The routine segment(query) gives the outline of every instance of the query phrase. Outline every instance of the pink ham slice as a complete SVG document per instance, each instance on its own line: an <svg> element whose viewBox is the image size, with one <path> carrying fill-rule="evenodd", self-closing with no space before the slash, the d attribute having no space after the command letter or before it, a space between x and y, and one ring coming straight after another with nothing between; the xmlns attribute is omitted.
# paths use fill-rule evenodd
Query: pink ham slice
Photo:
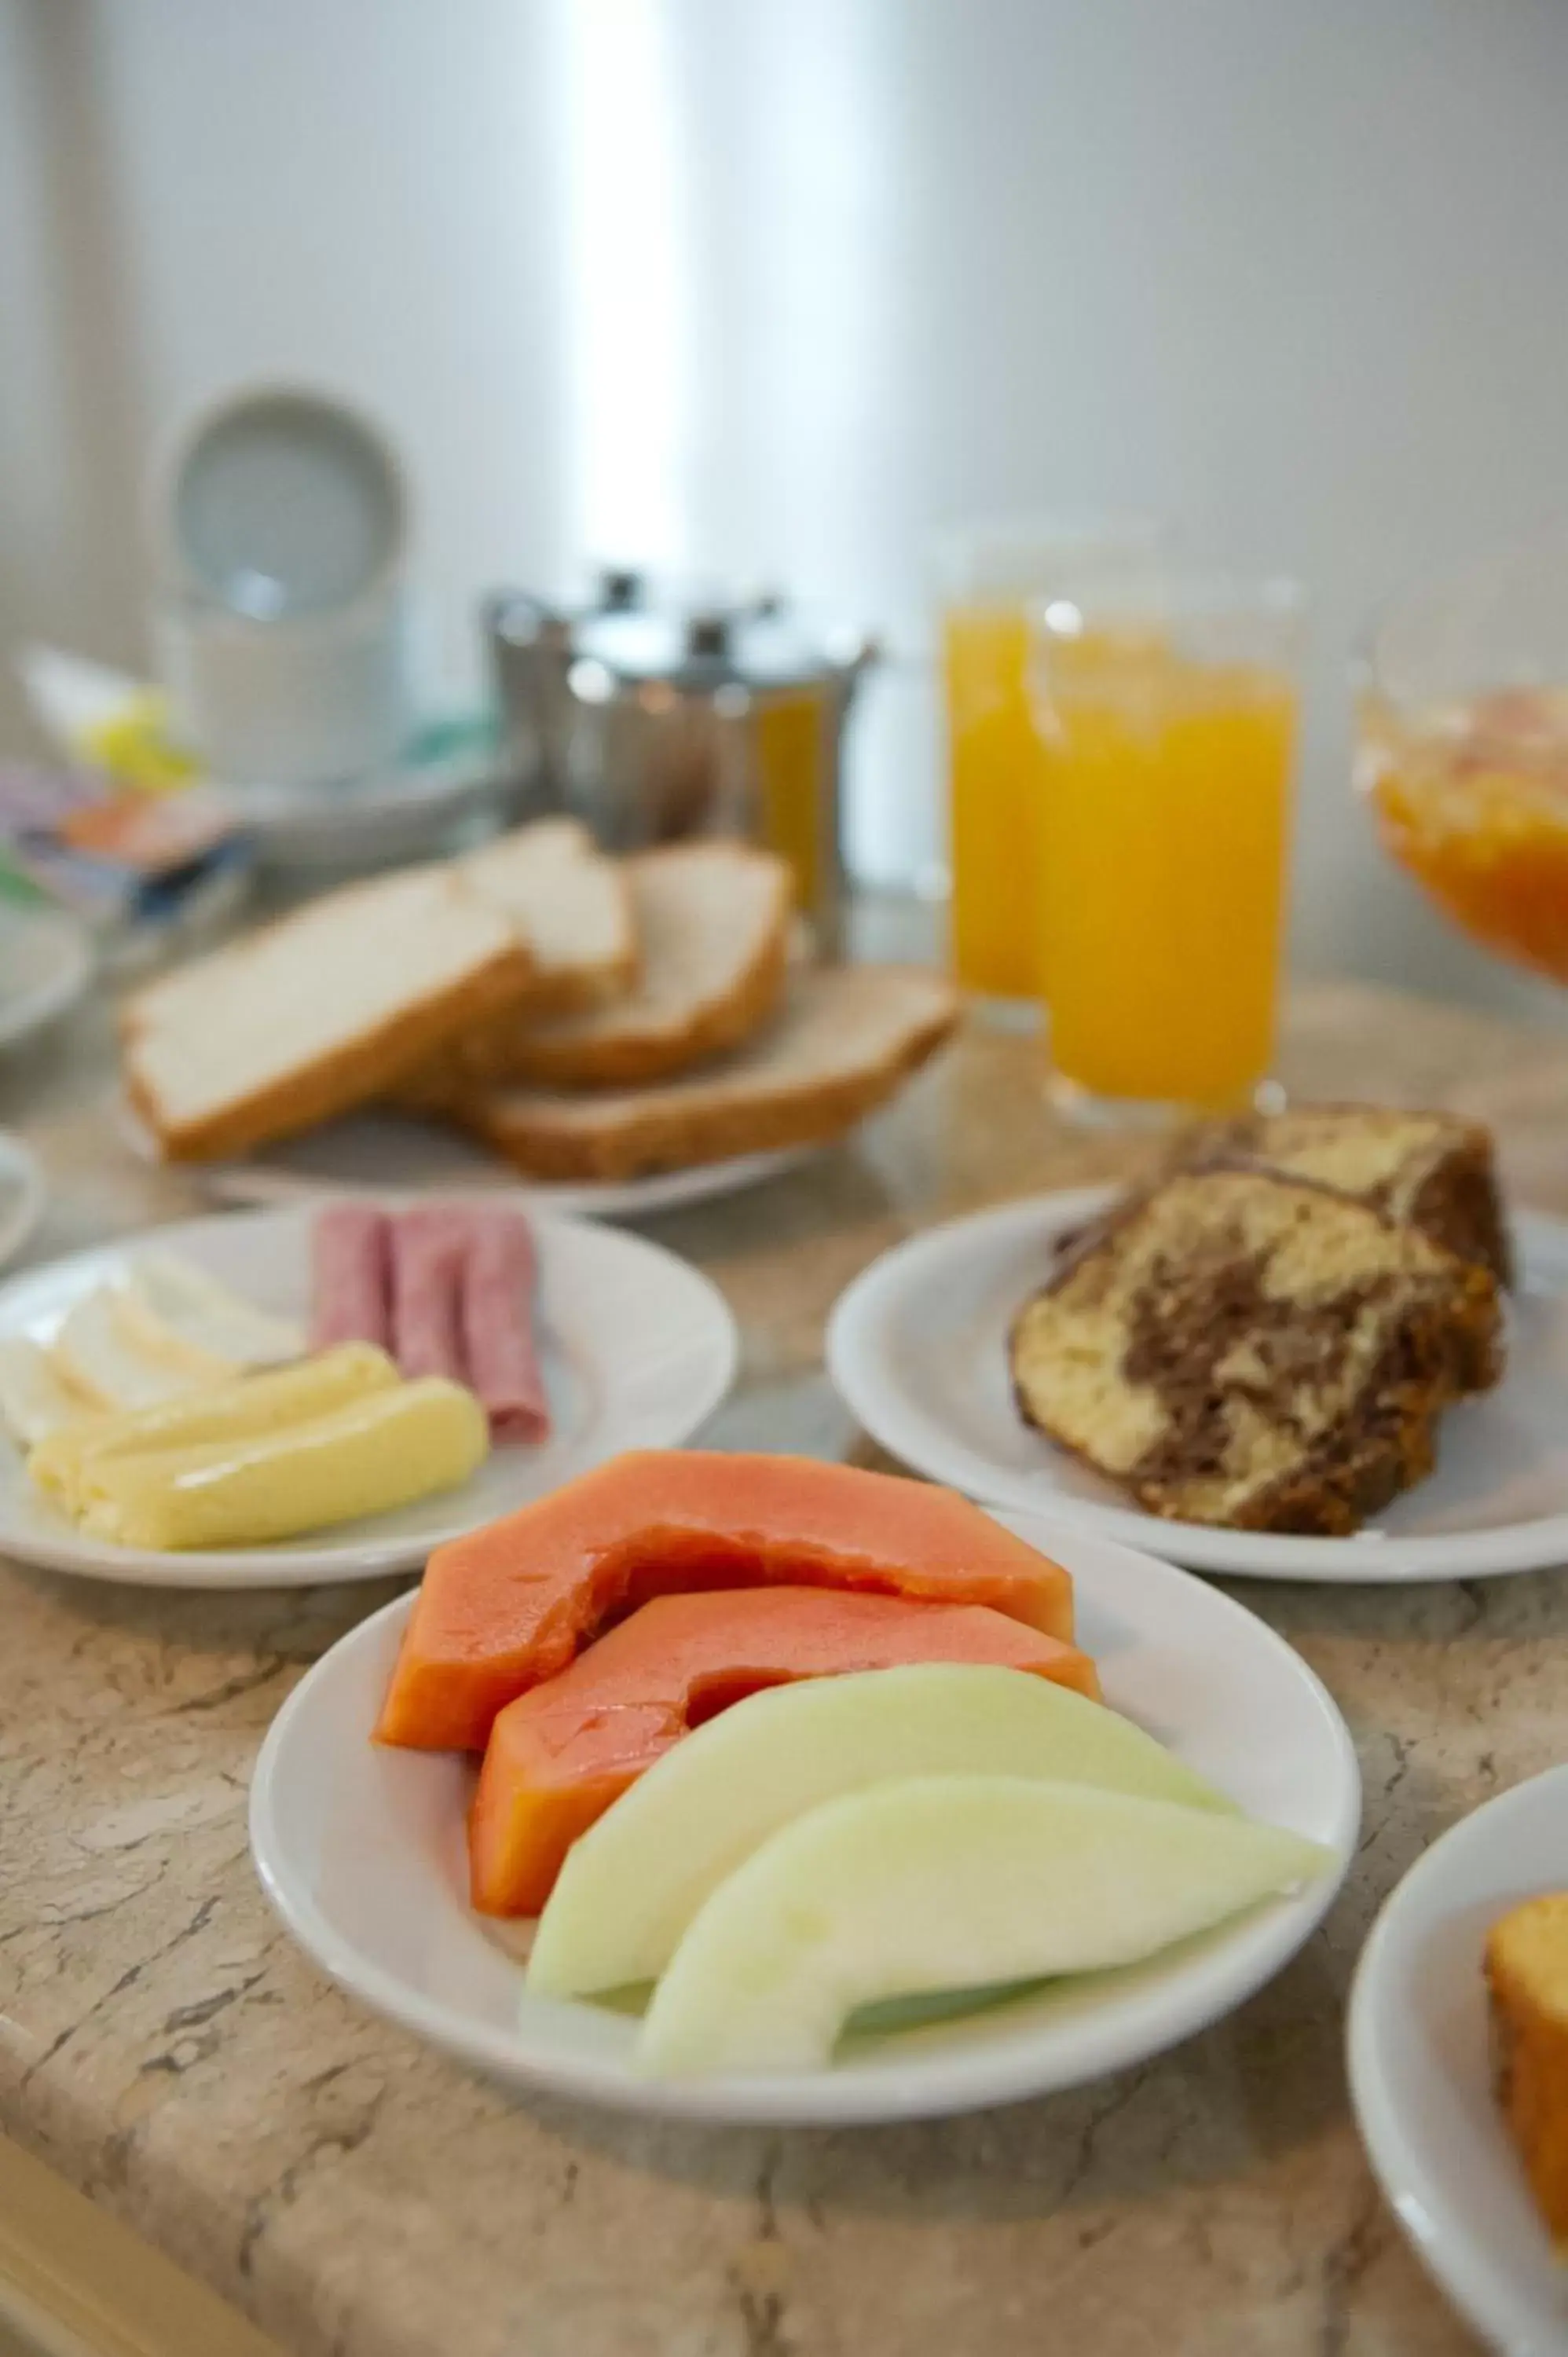
<svg viewBox="0 0 1568 2357"><path fill-rule="evenodd" d="M462 1265L460 1321L467 1382L487 1408L497 1437L535 1443L549 1437L550 1412L534 1338L533 1314L538 1278L537 1253L529 1222L518 1211L499 1208L476 1210L469 1213L467 1246Z"/></svg>
<svg viewBox="0 0 1568 2357"><path fill-rule="evenodd" d="M459 1383L469 1383L462 1336L460 1308L463 1265L469 1245L468 1222L460 1208L432 1205L421 1206L399 1215L392 1224L392 1350L402 1373L408 1379L443 1375Z"/></svg>
<svg viewBox="0 0 1568 2357"><path fill-rule="evenodd" d="M550 1410L534 1339L533 1313L539 1270L533 1235L525 1216L509 1208L429 1203L393 1216L363 1204L333 1205L318 1214L312 1232L314 1347L351 1340L371 1340L392 1351L404 1378L440 1374L468 1385L485 1405L496 1437L537 1444L550 1436Z"/></svg>
<svg viewBox="0 0 1568 2357"><path fill-rule="evenodd" d="M386 1213L372 1206L349 1203L330 1206L318 1212L312 1228L312 1348L319 1350L355 1340L392 1349L391 1257L392 1222Z"/></svg>

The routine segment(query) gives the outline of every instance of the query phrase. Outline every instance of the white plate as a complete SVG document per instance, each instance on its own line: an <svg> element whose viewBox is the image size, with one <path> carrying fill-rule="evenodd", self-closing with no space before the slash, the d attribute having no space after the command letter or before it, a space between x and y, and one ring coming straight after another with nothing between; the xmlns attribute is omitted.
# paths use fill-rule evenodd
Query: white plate
<svg viewBox="0 0 1568 2357"><path fill-rule="evenodd" d="M14 1133L0 1128L0 1267L7 1264L24 1248L38 1226L47 1200L47 1189L42 1170L32 1152Z"/></svg>
<svg viewBox="0 0 1568 2357"><path fill-rule="evenodd" d="M1568 2345L1568 2271L1555 2259L1495 2101L1482 1963L1486 1934L1494 1921L1521 1899L1568 1889L1568 1767L1558 1767L1506 1792L1455 1825L1414 1865L1387 1900L1363 1951L1350 1996L1348 2044L1352 2095L1367 2149L1384 2192L1427 2266L1475 2326L1509 2357L1560 2357Z"/></svg>
<svg viewBox="0 0 1568 2357"><path fill-rule="evenodd" d="M674 1445L691 1437L727 1394L737 1361L737 1333L723 1295L703 1276L663 1248L610 1228L535 1216L541 1273L542 1361L556 1429L544 1445L501 1444L460 1490L295 1541L249 1549L141 1552L86 1538L28 1482L19 1450L0 1435L0 1553L48 1568L142 1586L271 1587L375 1577L418 1567L438 1542L508 1512L623 1448ZM0 1335L48 1339L75 1298L125 1268L148 1245L187 1255L262 1308L303 1320L308 1312L309 1211L299 1208L207 1217L66 1259L0 1286Z"/></svg>
<svg viewBox="0 0 1568 2357"><path fill-rule="evenodd" d="M515 1171L453 1128L377 1110L340 1119L242 1161L188 1167L216 1200L242 1204L279 1203L329 1192L424 1193L434 1189L501 1188L533 1209L597 1218L635 1217L711 1200L762 1182L812 1157L815 1147L779 1149L622 1181L520 1182ZM160 1159L156 1144L127 1102L120 1101L119 1124L133 1150L148 1162Z"/></svg>
<svg viewBox="0 0 1568 2357"><path fill-rule="evenodd" d="M1053 1446L1021 1419L1011 1394L1006 1349L1010 1322L1049 1268L1051 1240L1110 1201L1111 1189L1088 1189L1016 1202L932 1230L879 1258L840 1297L829 1327L826 1358L834 1386L865 1429L884 1448L920 1472L991 1502L1063 1516L1197 1567L1271 1578L1364 1583L1458 1578L1519 1572L1568 1561L1568 1225L1530 1214L1515 1220L1520 1280L1510 1308L1506 1376L1495 1391L1453 1408L1443 1420L1438 1470L1351 1538L1316 1538L1230 1531L1158 1519L1122 1501L1113 1485Z"/></svg>
<svg viewBox="0 0 1568 2357"><path fill-rule="evenodd" d="M650 2083L629 2067L634 2025L624 2016L589 2005L525 1996L515 1951L466 1905L465 1812L473 1770L460 1758L378 1748L370 1739L411 1599L402 1598L348 1634L313 1668L280 1711L259 1756L252 1790L251 1842L263 1886L291 1932L330 1976L375 2009L508 2084L548 2089L628 2110L729 2121L825 2124L925 2117L997 2104L1080 2083L1162 2050L1227 2013L1277 1971L1308 1936L1332 1900L1357 1836L1360 1793L1354 1751L1334 1703L1303 1661L1255 1616L1169 1566L1087 1535L1009 1514L999 1519L1066 1563L1077 1580L1080 1640L1099 1662L1107 1696L1256 1814L1330 1845L1339 1872L1131 1971L1027 1995L962 2019L858 2042L832 2070L800 2075Z"/></svg>
<svg viewBox="0 0 1568 2357"><path fill-rule="evenodd" d="M338 869L354 865L406 860L435 853L446 831L465 813L499 800L505 787L491 760L468 758L394 770L339 785L305 788L229 785L223 790L227 801L263 861L274 867Z"/></svg>
<svg viewBox="0 0 1568 2357"><path fill-rule="evenodd" d="M0 903L0 1049L21 1044L63 1015L83 996L92 978L94 961L89 936L83 927L64 912Z"/></svg>

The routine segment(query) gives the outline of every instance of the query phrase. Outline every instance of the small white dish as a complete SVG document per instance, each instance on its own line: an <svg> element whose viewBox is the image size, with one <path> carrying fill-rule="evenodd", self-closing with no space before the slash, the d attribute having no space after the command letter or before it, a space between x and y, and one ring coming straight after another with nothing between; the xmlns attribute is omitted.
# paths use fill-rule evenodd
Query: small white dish
<svg viewBox="0 0 1568 2357"><path fill-rule="evenodd" d="M739 1351L734 1319L716 1286L657 1244L602 1226L534 1215L541 1271L541 1350L555 1430L543 1445L501 1444L462 1488L399 1510L281 1544L247 1549L159 1552L126 1548L86 1537L28 1481L22 1455L9 1437L0 1434L0 1553L48 1568L134 1585L204 1588L274 1587L378 1577L418 1568L440 1541L502 1515L624 1448L671 1446L690 1437L721 1403L731 1385ZM212 1216L69 1257L0 1286L0 1336L47 1340L76 1298L126 1269L144 1247L185 1254L262 1308L303 1321L308 1317L310 1211L295 1208Z"/></svg>
<svg viewBox="0 0 1568 2357"><path fill-rule="evenodd" d="M230 784L223 789L226 800L263 863L274 869L337 871L436 855L447 832L469 813L498 801L505 787L490 758L455 758L444 761L401 765L393 760L362 777L325 786L294 787Z"/></svg>
<svg viewBox="0 0 1568 2357"><path fill-rule="evenodd" d="M408 485L389 439L360 413L306 387L261 384L231 391L185 427L154 479L154 517L168 580L154 611L159 665L181 732L214 778L325 790L394 761L410 723L407 605L403 581L410 509Z"/></svg>
<svg viewBox="0 0 1568 2357"><path fill-rule="evenodd" d="M9 1264L23 1250L38 1228L47 1202L48 1189L41 1168L29 1148L14 1133L0 1128L0 1268Z"/></svg>
<svg viewBox="0 0 1568 2357"><path fill-rule="evenodd" d="M1338 1865L1320 1880L1130 1971L1055 1986L962 2018L854 2043L831 2069L797 2076L647 2081L632 2070L633 2021L603 2007L527 1996L519 1967L521 1927L488 1925L467 1908L464 1822L474 1770L462 1758L381 1748L369 1739L412 1599L400 1598L349 1633L309 1672L278 1714L260 1753L251 1791L251 1847L264 1888L288 1929L329 1976L371 2007L499 2081L643 2113L727 2122L829 2125L927 2117L996 2105L1081 2083L1157 2053L1228 2013L1283 1966L1327 1910L1352 1852L1359 1822L1359 1783L1353 1747L1332 1699L1299 1656L1254 1615L1166 1564L1082 1534L1010 1513L997 1518L1064 1562L1077 1582L1080 1640L1100 1663L1106 1696L1257 1815L1327 1844Z"/></svg>
<svg viewBox="0 0 1568 2357"><path fill-rule="evenodd" d="M574 1182L521 1181L514 1170L454 1128L387 1111L374 1110L337 1120L240 1161L188 1166L214 1200L248 1206L289 1202L338 1192L413 1195L456 1189L469 1192L502 1189L532 1210L605 1219L631 1218L707 1200L761 1183L811 1158L817 1148L779 1149L630 1179ZM160 1160L156 1144L127 1102L121 1100L118 1122L129 1146L145 1161Z"/></svg>
<svg viewBox="0 0 1568 2357"><path fill-rule="evenodd" d="M1352 2098L1372 2167L1391 2206L1424 2264L1470 2322L1506 2357L1560 2357L1568 2345L1568 2272L1554 2255L1496 2103L1482 1964L1486 1936L1494 1921L1524 1898L1568 1888L1568 1766L1555 1768L1500 1795L1456 1824L1416 1862L1386 1901L1362 1953L1350 1996L1348 2049Z"/></svg>
<svg viewBox="0 0 1568 2357"><path fill-rule="evenodd" d="M89 934L73 918L51 909L21 907L0 901L0 1050L22 1045L69 1011L83 997L93 977L94 959Z"/></svg>
<svg viewBox="0 0 1568 2357"><path fill-rule="evenodd" d="M1520 1275L1509 1308L1507 1372L1494 1391L1452 1408L1442 1423L1438 1469L1351 1538L1322 1538L1224 1530L1160 1519L1124 1502L1113 1486L1024 1423L1013 1398L1007 1361L1007 1332L1020 1307L1048 1274L1053 1240L1104 1208L1112 1190L1088 1189L1026 1199L934 1229L879 1257L841 1297L830 1322L826 1354L831 1379L851 1412L879 1445L918 1471L987 1501L1058 1515L1197 1567L1258 1577L1362 1584L1489 1577L1534 1569L1568 1560L1568 1225L1530 1213L1514 1220Z"/></svg>

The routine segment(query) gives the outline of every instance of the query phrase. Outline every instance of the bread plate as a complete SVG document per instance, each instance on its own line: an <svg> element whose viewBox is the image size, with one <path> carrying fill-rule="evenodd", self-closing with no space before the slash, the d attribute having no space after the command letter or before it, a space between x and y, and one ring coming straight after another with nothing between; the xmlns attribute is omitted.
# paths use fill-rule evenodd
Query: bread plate
<svg viewBox="0 0 1568 2357"><path fill-rule="evenodd" d="M1071 1570L1082 1643L1098 1660L1107 1697L1255 1814L1327 1844L1336 1862L1322 1878L1128 1971L1035 1987L983 2011L849 2041L830 2068L792 2075L650 2080L632 2069L633 2020L602 2007L525 1996L519 1966L521 1925L489 1925L467 1907L464 1810L474 1770L461 1757L373 1746L370 1738L409 1607L400 1598L349 1633L309 1672L280 1711L258 1757L251 1798L251 1848L264 1888L286 1926L326 1974L366 2005L503 2083L666 2116L808 2126L918 2119L1022 2100L1134 2065L1221 2018L1280 1969L1311 1932L1333 1900L1358 1836L1360 1787L1353 1748L1335 1704L1307 1665L1253 1614L1163 1562L1033 1516L998 1518Z"/></svg>
<svg viewBox="0 0 1568 2357"><path fill-rule="evenodd" d="M1351 2092L1361 2134L1382 2190L1423 2263L1474 2326L1509 2357L1552 2357L1568 2346L1568 2278L1537 2213L1496 2101L1482 1961L1486 1935L1495 1921L1524 1899L1568 1886L1568 1767L1556 1767L1498 1796L1452 1828L1412 1867L1385 1904L1364 1949L1352 1989L1348 2028Z"/></svg>
<svg viewBox="0 0 1568 2357"><path fill-rule="evenodd" d="M413 1115L375 1110L344 1117L242 1160L186 1166L213 1200L238 1206L281 1205L334 1193L420 1196L440 1189L473 1193L499 1189L533 1211L606 1221L636 1218L714 1199L759 1184L802 1164L822 1149L800 1147L753 1154L632 1179L570 1182L521 1182L506 1165L459 1133ZM140 1160L159 1161L156 1145L130 1105L120 1101L120 1130Z"/></svg>
<svg viewBox="0 0 1568 2357"><path fill-rule="evenodd" d="M284 1543L245 1549L147 1552L83 1536L28 1480L22 1453L8 1436L0 1436L0 1553L48 1569L134 1585L206 1588L273 1587L372 1577L419 1568L439 1541L507 1512L624 1448L673 1445L691 1437L728 1393L738 1356L736 1326L722 1296L711 1282L662 1247L608 1228L544 1214L533 1220L541 1269L540 1342L555 1430L542 1445L501 1443L462 1487L402 1509ZM209 1216L69 1257L0 1286L0 1336L48 1340L74 1300L125 1270L146 1245L188 1258L262 1308L301 1320L308 1314L311 1212L299 1207Z"/></svg>
<svg viewBox="0 0 1568 2357"><path fill-rule="evenodd" d="M840 1297L828 1329L828 1367L836 1390L868 1434L907 1466L993 1504L1058 1516L1199 1568L1258 1577L1367 1584L1492 1577L1568 1561L1568 1224L1530 1213L1514 1220L1520 1277L1509 1308L1507 1372L1495 1390L1460 1404L1443 1417L1438 1469L1350 1538L1305 1537L1215 1528L1162 1519L1136 1509L1110 1482L1057 1448L1021 1419L1012 1396L1007 1353L1009 1325L1048 1266L1052 1241L1108 1204L1112 1191L1097 1188L1025 1200L933 1229L876 1260Z"/></svg>

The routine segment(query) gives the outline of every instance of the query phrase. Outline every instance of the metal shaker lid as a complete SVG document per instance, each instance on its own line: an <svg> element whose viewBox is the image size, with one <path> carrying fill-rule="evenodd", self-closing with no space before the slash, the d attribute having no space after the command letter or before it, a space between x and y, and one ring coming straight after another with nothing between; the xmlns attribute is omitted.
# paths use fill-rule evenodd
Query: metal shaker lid
<svg viewBox="0 0 1568 2357"><path fill-rule="evenodd" d="M815 639L775 597L743 606L703 606L674 614L649 609L604 612L584 619L574 633L574 652L597 662L622 683L640 684L660 683L684 692L709 693L728 685L757 693L837 683L847 668L865 654L865 645Z"/></svg>

